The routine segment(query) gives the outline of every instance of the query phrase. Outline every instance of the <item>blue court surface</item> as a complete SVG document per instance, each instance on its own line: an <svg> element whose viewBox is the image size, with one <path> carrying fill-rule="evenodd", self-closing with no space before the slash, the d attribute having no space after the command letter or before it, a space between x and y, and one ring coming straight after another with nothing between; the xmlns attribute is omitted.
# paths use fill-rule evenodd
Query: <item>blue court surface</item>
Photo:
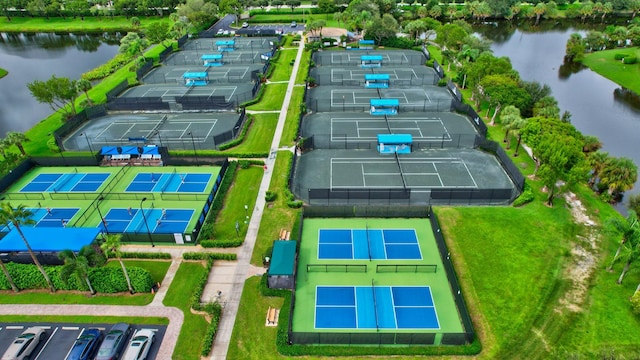
<svg viewBox="0 0 640 360"><path fill-rule="evenodd" d="M315 329L411 329L436 330L440 328L431 292L429 286L316 286Z"/></svg>
<svg viewBox="0 0 640 360"><path fill-rule="evenodd" d="M422 259L421 251L415 231L412 229L320 229L319 234L318 259L370 259L383 260L387 259L392 260L418 260Z"/></svg>
<svg viewBox="0 0 640 360"><path fill-rule="evenodd" d="M26 208L33 213L31 219L35 221L35 225L24 225L24 227L53 228L64 228L80 209L78 208L50 208L49 211L45 208ZM0 231L6 232L13 228L11 224L9 227L3 227Z"/></svg>
<svg viewBox="0 0 640 360"><path fill-rule="evenodd" d="M191 173L138 173L126 189L127 192L170 192L193 193L204 193L211 178L211 174Z"/></svg>
<svg viewBox="0 0 640 360"><path fill-rule="evenodd" d="M40 174L34 178L31 182L23 187L19 192L94 192L99 188L110 175L109 173L79 173L75 172L64 174Z"/></svg>
<svg viewBox="0 0 640 360"><path fill-rule="evenodd" d="M150 233L185 233L187 227L195 210L187 209L166 209L166 216L163 216L163 209L144 209L144 218L140 209L112 208L105 216L106 226L102 221L98 226L103 230L107 230L111 233L145 233L147 229L146 225L148 225ZM147 224L144 223L145 216Z"/></svg>

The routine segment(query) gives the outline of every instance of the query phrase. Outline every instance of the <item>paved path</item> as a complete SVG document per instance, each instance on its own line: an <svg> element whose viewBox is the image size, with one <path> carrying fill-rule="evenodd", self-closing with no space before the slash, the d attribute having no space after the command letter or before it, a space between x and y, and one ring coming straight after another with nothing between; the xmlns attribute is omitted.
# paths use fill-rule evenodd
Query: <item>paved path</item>
<svg viewBox="0 0 640 360"><path fill-rule="evenodd" d="M273 172L273 168L275 161L275 155L279 148L280 141L284 127L287 113L295 84L296 75L299 68L304 48L304 41L300 41L296 58L288 85L271 146L270 151L271 156L266 160L266 167L257 197L256 206L252 214L245 240L238 253L238 259L232 281L228 284L229 294L225 301L225 306L214 343L211 360L221 360L226 359L228 349L242 292L246 278L252 268L250 262L262 217L265 204L265 195L269 187ZM214 278L211 283L215 283Z"/></svg>

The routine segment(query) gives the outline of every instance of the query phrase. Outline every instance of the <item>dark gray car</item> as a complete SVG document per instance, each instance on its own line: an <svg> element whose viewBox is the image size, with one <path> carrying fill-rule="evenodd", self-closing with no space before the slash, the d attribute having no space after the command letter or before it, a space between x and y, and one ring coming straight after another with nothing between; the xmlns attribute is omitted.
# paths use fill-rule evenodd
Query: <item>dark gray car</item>
<svg viewBox="0 0 640 360"><path fill-rule="evenodd" d="M95 360L113 360L118 359L121 354L129 336L130 330L129 324L123 323L118 323L113 325L106 335L95 357Z"/></svg>

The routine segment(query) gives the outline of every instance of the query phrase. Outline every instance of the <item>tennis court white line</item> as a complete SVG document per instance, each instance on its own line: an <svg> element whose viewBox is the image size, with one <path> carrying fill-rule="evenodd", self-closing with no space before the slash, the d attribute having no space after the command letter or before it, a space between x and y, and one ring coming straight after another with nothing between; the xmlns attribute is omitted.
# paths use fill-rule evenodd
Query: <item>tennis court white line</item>
<svg viewBox="0 0 640 360"><path fill-rule="evenodd" d="M398 325L395 308L395 301L393 293L391 289L391 286L388 286L388 291L391 299L392 311L394 319L395 324L395 328L398 329Z"/></svg>
<svg viewBox="0 0 640 360"><path fill-rule="evenodd" d="M473 176L469 170L467 164L466 166L466 162L463 162L463 164L465 168L467 171L467 172L471 178L473 182L475 187L477 188L478 187L476 182Z"/></svg>

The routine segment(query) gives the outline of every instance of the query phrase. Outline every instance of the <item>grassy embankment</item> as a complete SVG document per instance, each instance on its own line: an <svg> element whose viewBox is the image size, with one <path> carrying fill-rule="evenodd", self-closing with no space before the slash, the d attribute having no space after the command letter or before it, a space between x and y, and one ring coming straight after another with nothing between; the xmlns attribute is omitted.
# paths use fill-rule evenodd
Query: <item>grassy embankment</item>
<svg viewBox="0 0 640 360"><path fill-rule="evenodd" d="M4 69L0 68L0 79L4 77L8 74L8 71Z"/></svg>
<svg viewBox="0 0 640 360"><path fill-rule="evenodd" d="M104 16L99 17L85 17L83 21L78 18L68 17L66 18L52 17L48 19L36 17L12 17L10 22L6 17L0 18L0 32L82 32L80 33L93 32L128 31L137 31L153 22L162 21L169 21L168 17L138 17L140 20L140 27L134 27L131 23L131 19L124 16L116 16L112 17Z"/></svg>
<svg viewBox="0 0 640 360"><path fill-rule="evenodd" d="M636 94L640 94L640 64L625 64L620 60L614 60L615 54L626 54L635 56L640 59L640 50L637 46L630 48L626 48L607 50L586 54L583 64L590 68L590 69L624 87L631 90Z"/></svg>

